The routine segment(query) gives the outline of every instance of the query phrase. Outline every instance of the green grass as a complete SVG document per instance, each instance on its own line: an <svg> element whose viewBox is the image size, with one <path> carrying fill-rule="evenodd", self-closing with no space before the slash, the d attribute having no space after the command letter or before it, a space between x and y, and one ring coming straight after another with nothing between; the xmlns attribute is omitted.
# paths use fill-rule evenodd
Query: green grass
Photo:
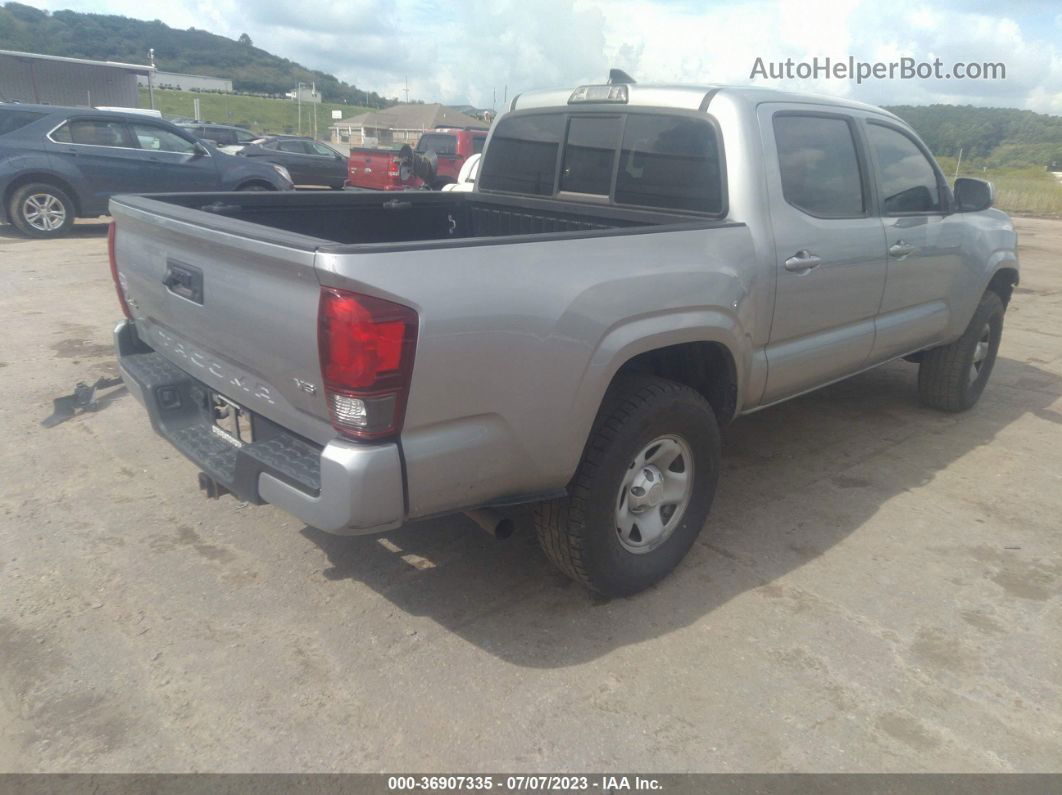
<svg viewBox="0 0 1062 795"><path fill-rule="evenodd" d="M1053 174L1042 167L1031 167L995 168L965 161L960 168L958 176L980 178L992 182L996 189L996 206L1004 211L1039 215L1062 216L1062 185ZM955 178L956 157L939 157L938 161L950 183Z"/></svg>
<svg viewBox="0 0 1062 795"><path fill-rule="evenodd" d="M155 89L156 108L166 117L181 116L193 118L193 99L200 98L200 118L214 122L241 126L259 133L282 134L298 134L298 104L291 100L242 95L189 92L165 89ZM313 134L313 115L316 110L318 138L327 139L329 126L333 121L331 115L333 109L340 110L345 118L369 111L371 108L341 104L323 103L316 105L302 104L302 134ZM138 105L142 108L150 108L148 89L141 88Z"/></svg>

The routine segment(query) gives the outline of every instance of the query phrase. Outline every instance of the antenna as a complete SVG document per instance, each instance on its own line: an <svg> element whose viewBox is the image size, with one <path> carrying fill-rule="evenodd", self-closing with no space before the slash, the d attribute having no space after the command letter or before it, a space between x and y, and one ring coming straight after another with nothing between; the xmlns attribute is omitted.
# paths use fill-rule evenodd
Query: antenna
<svg viewBox="0 0 1062 795"><path fill-rule="evenodd" d="M637 82L624 71L619 69L614 68L609 70L608 85L629 84L634 84Z"/></svg>

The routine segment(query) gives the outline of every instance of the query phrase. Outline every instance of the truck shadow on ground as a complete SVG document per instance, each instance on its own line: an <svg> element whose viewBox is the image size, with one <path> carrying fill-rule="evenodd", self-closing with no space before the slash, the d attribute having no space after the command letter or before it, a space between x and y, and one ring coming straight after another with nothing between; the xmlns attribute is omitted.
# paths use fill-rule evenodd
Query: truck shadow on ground
<svg viewBox="0 0 1062 795"><path fill-rule="evenodd" d="M532 531L522 527L509 541L496 541L463 516L413 523L384 537L336 537L307 527L302 533L326 553L331 566L322 573L328 580L354 579L365 583L407 614L427 617L478 647L517 665L558 668L591 660L619 647L651 639L688 625L747 590L761 588L822 554L863 526L893 496L927 485L941 470L976 447L989 443L1005 428L1028 413L1062 424L1062 413L1050 406L1062 396L1062 377L1024 362L1001 357L982 401L970 412L953 416L920 407L916 397L916 367L898 361L807 396L737 421L724 434L723 472L713 510L697 544L676 572L656 587L631 599L598 600L555 571L538 548Z"/></svg>

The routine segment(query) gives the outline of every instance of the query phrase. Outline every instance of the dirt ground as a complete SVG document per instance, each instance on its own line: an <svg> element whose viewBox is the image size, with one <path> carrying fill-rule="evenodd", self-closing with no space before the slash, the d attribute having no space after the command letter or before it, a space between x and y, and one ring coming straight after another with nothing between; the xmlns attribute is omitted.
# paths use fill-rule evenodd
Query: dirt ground
<svg viewBox="0 0 1062 795"><path fill-rule="evenodd" d="M119 387L102 399L100 409L45 430L53 398L115 370L109 334L119 314L106 262L105 226L82 223L70 239L37 243L0 226L0 605L0 771L618 771L1058 771L1062 758L1062 222L1019 219L1023 280L1010 307L997 369L978 408L956 417L921 408L915 399L915 366L899 362L735 423L726 434L721 488L707 528L678 573L648 593L628 600L596 601L551 569L527 532L498 543L462 517L419 523L382 537L338 538L310 529L276 509L201 498L193 466L152 433L144 411Z"/></svg>

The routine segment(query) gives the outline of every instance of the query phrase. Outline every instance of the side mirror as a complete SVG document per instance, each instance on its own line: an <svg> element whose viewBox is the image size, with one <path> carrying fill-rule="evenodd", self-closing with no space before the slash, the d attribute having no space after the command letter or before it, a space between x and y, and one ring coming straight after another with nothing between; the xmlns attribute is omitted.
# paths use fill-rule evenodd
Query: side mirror
<svg viewBox="0 0 1062 795"><path fill-rule="evenodd" d="M956 203L956 207L959 212L976 212L990 208L994 201L994 188L991 182L973 178L957 178L954 184L954 195Z"/></svg>
<svg viewBox="0 0 1062 795"><path fill-rule="evenodd" d="M198 158L210 155L209 149L206 144L200 141L194 142L192 156L194 158Z"/></svg>

